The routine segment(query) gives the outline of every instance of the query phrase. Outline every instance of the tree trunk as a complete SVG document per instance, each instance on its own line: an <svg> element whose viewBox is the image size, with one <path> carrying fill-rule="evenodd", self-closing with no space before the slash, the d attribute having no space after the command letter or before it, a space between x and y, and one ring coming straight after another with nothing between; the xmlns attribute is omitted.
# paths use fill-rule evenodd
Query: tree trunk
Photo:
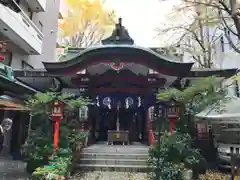
<svg viewBox="0 0 240 180"><path fill-rule="evenodd" d="M231 15L237 31L238 37L239 41L240 39L240 20L238 11L240 7L239 1L238 3L236 0L230 0L230 4L232 13Z"/></svg>

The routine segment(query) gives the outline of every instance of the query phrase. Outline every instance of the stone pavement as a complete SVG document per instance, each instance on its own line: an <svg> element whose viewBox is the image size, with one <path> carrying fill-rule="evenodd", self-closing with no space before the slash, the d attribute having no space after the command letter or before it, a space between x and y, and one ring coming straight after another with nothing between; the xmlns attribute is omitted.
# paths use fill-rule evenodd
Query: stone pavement
<svg viewBox="0 0 240 180"><path fill-rule="evenodd" d="M0 157L0 180L29 180L28 175L25 171L26 164L21 161L14 161L9 158L6 158Z"/></svg>
<svg viewBox="0 0 240 180"><path fill-rule="evenodd" d="M70 178L70 180L147 180L147 174L145 173L139 173L121 172L116 172L98 171L93 171L91 172L79 172L75 174L75 175Z"/></svg>

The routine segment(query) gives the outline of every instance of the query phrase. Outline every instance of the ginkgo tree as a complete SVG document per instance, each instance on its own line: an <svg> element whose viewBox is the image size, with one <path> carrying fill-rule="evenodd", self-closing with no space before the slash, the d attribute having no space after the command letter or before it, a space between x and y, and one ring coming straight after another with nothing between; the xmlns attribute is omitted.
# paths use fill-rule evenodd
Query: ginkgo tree
<svg viewBox="0 0 240 180"><path fill-rule="evenodd" d="M97 44L110 32L113 27L115 23L115 19L116 15L114 10L106 8L104 5L104 1L100 0L64 0L69 8L66 16L60 21L59 26L62 32L62 36L61 40L63 46L79 47L83 47L83 48L91 46Z"/></svg>

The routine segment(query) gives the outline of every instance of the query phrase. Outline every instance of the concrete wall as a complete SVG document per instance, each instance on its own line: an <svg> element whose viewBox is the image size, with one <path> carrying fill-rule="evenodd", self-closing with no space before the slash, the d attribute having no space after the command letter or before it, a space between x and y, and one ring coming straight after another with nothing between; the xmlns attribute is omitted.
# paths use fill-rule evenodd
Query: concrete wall
<svg viewBox="0 0 240 180"><path fill-rule="evenodd" d="M45 61L55 61L56 59L56 55L55 57L56 51L57 32L58 28L58 16L59 12L60 0L48 0L47 3L46 8L46 12L41 12L34 14L33 18L33 22L37 24L39 24L39 20L42 24L42 31L44 35L43 44L42 54L41 55L29 56L28 60L27 62L35 68L43 68L43 64L40 62Z"/></svg>

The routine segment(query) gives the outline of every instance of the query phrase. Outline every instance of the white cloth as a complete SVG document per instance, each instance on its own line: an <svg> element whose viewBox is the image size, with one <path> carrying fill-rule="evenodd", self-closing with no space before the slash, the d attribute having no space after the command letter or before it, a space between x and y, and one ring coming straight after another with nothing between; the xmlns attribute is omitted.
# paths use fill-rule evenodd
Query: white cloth
<svg viewBox="0 0 240 180"><path fill-rule="evenodd" d="M4 134L4 129L3 131L2 125L0 125L0 129L3 134Z"/></svg>

